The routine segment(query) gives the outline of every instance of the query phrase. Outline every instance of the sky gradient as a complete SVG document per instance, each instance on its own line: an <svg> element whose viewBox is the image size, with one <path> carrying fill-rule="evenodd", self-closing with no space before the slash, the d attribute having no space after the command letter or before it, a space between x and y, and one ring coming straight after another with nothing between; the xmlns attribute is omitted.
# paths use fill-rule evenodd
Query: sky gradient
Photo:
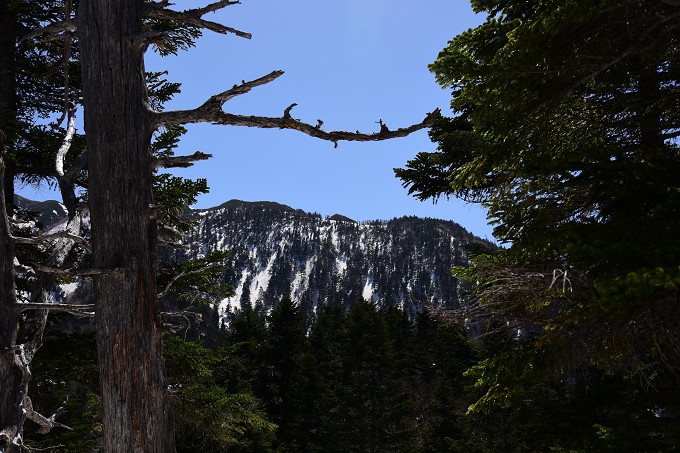
<svg viewBox="0 0 680 453"><path fill-rule="evenodd" d="M418 123L435 107L450 115L450 93L437 85L427 67L452 37L481 22L473 13L467 1L431 0L416 2L401 0L347 0L332 2L308 0L264 1L245 0L204 18L252 33L252 40L206 32L194 48L175 56L162 58L149 52L146 58L146 70L169 70L168 80L182 82L182 92L166 108L172 109L197 107L209 97L242 81L255 79L278 69L286 72L281 78L226 103L225 112L278 117L289 104L298 103L291 115L313 125L322 118L325 130L378 131L380 118L392 129ZM188 126L189 132L183 139L177 154L188 154L198 151L214 154L214 158L174 173L188 178L207 177L211 193L201 196L196 207L204 209L234 198L247 201L273 201L324 215L339 213L357 220L387 219L407 215L453 220L480 237L493 238L483 209L455 200L442 200L437 204L412 199L394 176L393 168L402 166L419 151L435 150L425 129L410 136L381 142L340 142L336 150L332 144L295 131L258 129L205 124ZM183 9L204 4L179 0L174 8ZM19 192L31 198L35 191L27 187Z"/></svg>

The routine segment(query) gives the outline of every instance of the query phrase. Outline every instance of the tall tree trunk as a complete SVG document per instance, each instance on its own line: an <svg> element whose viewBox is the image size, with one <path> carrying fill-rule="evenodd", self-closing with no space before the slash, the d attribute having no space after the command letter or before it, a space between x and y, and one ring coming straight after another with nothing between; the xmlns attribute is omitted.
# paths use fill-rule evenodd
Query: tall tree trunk
<svg viewBox="0 0 680 453"><path fill-rule="evenodd" d="M14 245L11 237L5 191L14 181L5 182L5 161L1 155L10 152L16 113L15 74L16 18L8 0L0 0L0 76L0 452L19 452L21 448L21 434L25 417L22 410L23 395L21 391L24 381L27 377L21 359L21 352L16 346L17 325L16 298L14 283Z"/></svg>
<svg viewBox="0 0 680 453"><path fill-rule="evenodd" d="M16 103L15 76L16 58L17 22L16 14L13 10L9 0L0 0L0 48L0 134L5 134L8 146L14 133L16 118ZM14 184L13 164L5 159L5 177L3 185L5 196L6 209L11 216L13 210Z"/></svg>
<svg viewBox="0 0 680 453"><path fill-rule="evenodd" d="M14 247L11 238L4 194L4 161L0 155L0 453L21 452L21 437L25 416L22 409L23 393L24 384L27 379L26 371L23 365L21 350L16 346L17 325L16 306L16 297L14 285ZM0 152L6 147L0 135Z"/></svg>
<svg viewBox="0 0 680 453"><path fill-rule="evenodd" d="M80 2L77 16L81 58L84 101L84 116L88 154L90 208L94 266L103 269L123 268L123 272L113 272L96 278L94 282L97 340L102 398L105 448L107 452L125 452L166 453L175 451L173 421L162 359L160 312L155 283L157 225L152 218L151 113L148 107L143 64L143 49L138 40L142 27L142 2L138 0L89 0Z"/></svg>

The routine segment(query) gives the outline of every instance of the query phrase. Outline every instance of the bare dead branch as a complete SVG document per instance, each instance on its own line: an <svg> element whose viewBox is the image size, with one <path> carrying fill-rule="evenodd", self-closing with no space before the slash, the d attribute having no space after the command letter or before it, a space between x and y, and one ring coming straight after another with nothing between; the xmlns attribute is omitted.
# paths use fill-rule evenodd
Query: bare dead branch
<svg viewBox="0 0 680 453"><path fill-rule="evenodd" d="M282 117L267 117L238 115L227 113L222 110L224 103L233 98L251 91L255 87L260 86L270 82L283 75L283 71L277 70L257 79L234 86L228 90L213 96L196 109L161 112L156 112L154 127L205 122L216 124L266 128L293 129L314 137L333 142L337 145L337 141L377 141L406 136L413 132L431 126L441 114L439 109L427 114L426 118L420 123L392 131L379 119L380 131L376 133L368 133L340 131L325 131L321 129L323 121L318 119L316 125L312 125L293 118L289 113L297 104L293 103L284 110Z"/></svg>
<svg viewBox="0 0 680 453"><path fill-rule="evenodd" d="M248 82L244 81L239 85L235 85L230 89L211 97L201 106L198 109L210 110L215 109L221 109L224 104L235 97L248 93L254 88L271 82L283 75L284 71L280 70L276 70L264 76Z"/></svg>
<svg viewBox="0 0 680 453"><path fill-rule="evenodd" d="M283 118L288 119L292 119L292 117L290 114L291 110L298 105L297 103L293 103L284 110Z"/></svg>
<svg viewBox="0 0 680 453"><path fill-rule="evenodd" d="M87 276L92 277L105 275L109 275L115 273L123 273L127 270L123 268L99 269L95 268L83 269L63 269L51 267L35 263L31 263L28 265L38 272L72 276Z"/></svg>
<svg viewBox="0 0 680 453"><path fill-rule="evenodd" d="M54 312L63 312L72 314L79 317L93 317L94 315L95 305L91 304L85 305L61 304L24 302L26 303L17 303L17 312L20 313L30 310L46 310Z"/></svg>
<svg viewBox="0 0 680 453"><path fill-rule="evenodd" d="M210 12L214 12L225 7L240 4L240 1L221 0L208 5L204 7L184 11L185 14L196 17L201 17L206 14Z"/></svg>
<svg viewBox="0 0 680 453"><path fill-rule="evenodd" d="M225 26L221 24L202 19L198 13L201 9L190 10L183 12L175 11L161 7L155 4L145 3L144 5L143 14L147 17L159 19L165 19L198 27L207 29L220 34L234 34L242 38L251 39L252 34L238 30L234 28Z"/></svg>
<svg viewBox="0 0 680 453"><path fill-rule="evenodd" d="M87 250L91 252L91 246L87 240L79 236L71 234L66 231L48 234L35 237L23 237L11 236L15 243L21 244L34 245L38 245L57 239L69 239L83 246Z"/></svg>
<svg viewBox="0 0 680 453"><path fill-rule="evenodd" d="M205 120L197 119L192 121L192 117L207 117L217 112L222 112L222 106L228 101L238 96L248 93L254 88L271 82L284 74L284 71L276 70L264 76L248 82L244 81L239 85L235 85L230 89L218 94L212 96L200 106L191 110L160 112L156 112L156 127L163 125L178 124L184 124L192 122L210 122L210 119Z"/></svg>
<svg viewBox="0 0 680 453"><path fill-rule="evenodd" d="M31 31L23 35L20 39L21 42L31 39L47 35L47 38L43 40L52 39L50 40L72 38L72 33L76 31L77 28L75 19L66 19L66 20L48 25Z"/></svg>
<svg viewBox="0 0 680 453"><path fill-rule="evenodd" d="M263 128L294 129L313 137L333 142L337 145L337 141L379 141L406 136L414 132L431 126L440 115L439 109L427 114L424 120L419 123L407 127L391 130L381 127L381 132L371 133L340 131L324 131L318 125L312 125L290 117L270 117L238 115L227 113L221 110L208 110L200 108L194 110L162 112L157 114L158 125L167 125L207 122L215 124L230 125Z"/></svg>
<svg viewBox="0 0 680 453"><path fill-rule="evenodd" d="M161 158L155 159L152 164L154 169L163 168L187 168L192 166L196 162L206 160L214 156L213 155L197 151L194 154L185 156L180 156Z"/></svg>
<svg viewBox="0 0 680 453"><path fill-rule="evenodd" d="M165 239L166 238L159 237L158 240L158 244L160 245L169 247L175 249L180 249L189 251L190 250L190 246L183 244L178 243L178 242Z"/></svg>
<svg viewBox="0 0 680 453"><path fill-rule="evenodd" d="M202 320L202 315L191 310L192 306L191 306L179 312L161 312L162 325L166 333L176 334L182 330L185 332L185 336L192 324L199 325ZM172 322L172 318L180 318L184 321L184 325L179 325ZM192 320L188 319L192 317Z"/></svg>
<svg viewBox="0 0 680 453"><path fill-rule="evenodd" d="M47 434L54 428L62 428L72 432L72 428L60 423L56 422L57 417L66 410L66 404L68 400L67 398L58 409L48 418L37 412L33 408L31 399L26 395L24 395L23 404L26 417L40 426L38 432L41 434Z"/></svg>

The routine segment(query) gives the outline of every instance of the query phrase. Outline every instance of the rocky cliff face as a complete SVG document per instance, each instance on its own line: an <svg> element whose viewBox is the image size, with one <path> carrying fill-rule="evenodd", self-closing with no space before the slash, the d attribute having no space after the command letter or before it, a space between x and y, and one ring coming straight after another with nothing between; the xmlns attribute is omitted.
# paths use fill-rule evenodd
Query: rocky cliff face
<svg viewBox="0 0 680 453"><path fill-rule="evenodd" d="M451 267L468 263L464 245L469 242L483 242L454 222L412 217L405 217L392 220L358 223L338 214L327 219L271 202L248 203L233 200L215 208L190 211L189 215L198 221L197 227L184 241L187 250L174 252L167 258L175 260L199 257L215 249L231 251L230 269L223 277L235 287L235 296L222 300L221 311L234 310L246 304L267 310L288 294L308 314L313 314L320 305L339 304L345 307L360 299L372 300L384 307L399 305L412 314L424 304L454 308L460 305L461 284L450 273Z"/></svg>

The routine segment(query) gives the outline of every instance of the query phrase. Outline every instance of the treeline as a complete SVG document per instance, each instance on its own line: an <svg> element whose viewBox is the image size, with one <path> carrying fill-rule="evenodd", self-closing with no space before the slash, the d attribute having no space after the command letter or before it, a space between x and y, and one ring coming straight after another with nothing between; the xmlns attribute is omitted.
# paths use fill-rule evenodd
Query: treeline
<svg viewBox="0 0 680 453"><path fill-rule="evenodd" d="M662 395L655 389L645 392L624 376L589 373L527 389L521 399L509 399L502 404L468 413L468 408L481 398L490 377L478 373L489 369L485 362L505 357L506 363L495 367L515 376L516 386L523 386L527 365L514 362L497 338L472 342L462 326L444 321L429 313L420 313L412 323L400 309L379 310L374 303L358 302L347 311L332 305L318 312L309 330L304 330L304 314L290 299L285 299L267 316L248 307L233 315L230 324L204 342L184 340L184 333L165 339L164 353L175 414L178 451L193 452L427 452L614 451L671 451L680 439L680 427L669 414L647 412L651 398L677 399L678 388ZM61 446L52 451L79 452L96 450L101 427L95 345L92 336L52 331L34 363L33 403L48 413L68 397L66 411L59 419L74 431L54 430L47 436L28 432L27 444L37 447Z"/></svg>

